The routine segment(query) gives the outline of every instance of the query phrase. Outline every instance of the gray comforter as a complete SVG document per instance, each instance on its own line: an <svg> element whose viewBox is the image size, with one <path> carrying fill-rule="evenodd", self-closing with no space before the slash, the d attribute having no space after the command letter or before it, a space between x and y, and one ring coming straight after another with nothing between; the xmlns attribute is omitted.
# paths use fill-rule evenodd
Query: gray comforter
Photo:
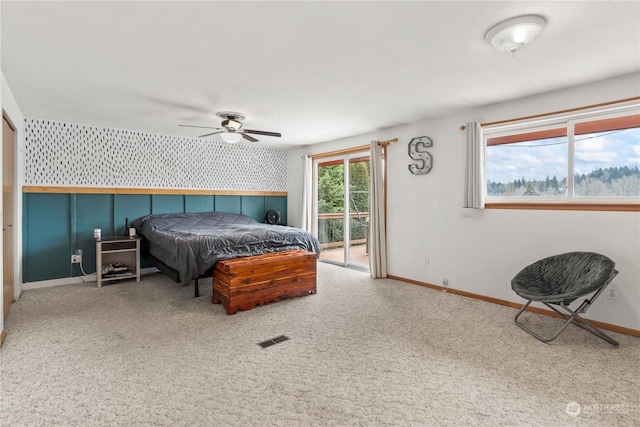
<svg viewBox="0 0 640 427"><path fill-rule="evenodd" d="M210 270L218 260L262 254L270 252L300 249L319 254L319 242L311 233L294 227L263 224L243 215L219 212L154 214L145 216L136 220L131 224L147 241L149 253L179 273L180 282L186 284Z"/></svg>

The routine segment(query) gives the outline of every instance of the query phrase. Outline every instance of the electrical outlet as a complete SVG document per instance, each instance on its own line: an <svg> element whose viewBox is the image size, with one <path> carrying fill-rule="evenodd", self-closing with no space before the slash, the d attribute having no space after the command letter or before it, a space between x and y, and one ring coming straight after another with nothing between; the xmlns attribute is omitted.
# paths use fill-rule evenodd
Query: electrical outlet
<svg viewBox="0 0 640 427"><path fill-rule="evenodd" d="M73 264L77 264L82 263L82 255L78 254L72 254L71 257L71 263Z"/></svg>
<svg viewBox="0 0 640 427"><path fill-rule="evenodd" d="M608 287L607 290L607 294L608 298L614 300L618 299L618 296L617 291L615 287Z"/></svg>
<svg viewBox="0 0 640 427"><path fill-rule="evenodd" d="M429 257L424 257L424 266L426 267L430 266L430 261Z"/></svg>
<svg viewBox="0 0 640 427"><path fill-rule="evenodd" d="M449 286L449 282L447 278L444 278L442 282L443 286L447 287Z"/></svg>

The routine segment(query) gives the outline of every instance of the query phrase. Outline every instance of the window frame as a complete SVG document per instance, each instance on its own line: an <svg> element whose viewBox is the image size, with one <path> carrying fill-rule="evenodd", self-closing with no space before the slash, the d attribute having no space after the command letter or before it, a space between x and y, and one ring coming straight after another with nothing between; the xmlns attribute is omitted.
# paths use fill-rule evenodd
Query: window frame
<svg viewBox="0 0 640 427"><path fill-rule="evenodd" d="M489 196L486 177L483 188L485 199L485 208L492 209L531 209L554 210L604 210L627 211L640 211L640 197L593 197L575 196L574 191L575 137L574 132L575 126L585 123L633 115L640 115L640 100L635 99L630 102L615 103L535 117L493 123L482 125L483 148L485 152L485 172L487 168L487 160L486 151L488 147L488 140L495 138L507 138L511 135L541 131L542 132L559 127L566 127L567 141L567 194L563 196L544 197L508 196Z"/></svg>

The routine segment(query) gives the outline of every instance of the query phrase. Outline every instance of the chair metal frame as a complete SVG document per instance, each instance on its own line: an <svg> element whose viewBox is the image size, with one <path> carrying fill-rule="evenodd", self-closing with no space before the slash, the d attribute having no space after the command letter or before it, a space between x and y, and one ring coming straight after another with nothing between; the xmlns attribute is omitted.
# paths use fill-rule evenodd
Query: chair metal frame
<svg viewBox="0 0 640 427"><path fill-rule="evenodd" d="M557 302L548 302L540 301L545 305L557 313L567 321L558 329L556 333L549 338L544 338L522 323L518 321L519 316L526 310L533 300L529 299L525 305L521 309L514 318L515 324L542 342L547 343L557 338L568 325L572 323L610 343L615 346L619 346L619 342L609 336L586 319L578 314L583 314L605 289L612 280L617 275L618 271L614 269L607 281L600 289L598 289L590 299L585 299L579 307L574 311L561 301ZM556 305L567 311L566 314L553 306Z"/></svg>

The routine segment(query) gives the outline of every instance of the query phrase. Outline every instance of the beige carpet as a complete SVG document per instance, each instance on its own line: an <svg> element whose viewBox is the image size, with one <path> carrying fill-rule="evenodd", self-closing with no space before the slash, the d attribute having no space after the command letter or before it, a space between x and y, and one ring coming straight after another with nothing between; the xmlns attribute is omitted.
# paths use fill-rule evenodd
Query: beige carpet
<svg viewBox="0 0 640 427"><path fill-rule="evenodd" d="M192 298L193 286L183 287L160 275L144 277L141 283L120 282L98 289L91 283L25 291L12 308L6 326L8 336L1 350L1 426L368 426L474 426L574 426L640 425L640 339L612 333L622 343L618 349L572 325L552 344L542 344L513 324L514 309L385 279L373 280L365 273L320 263L318 267L318 294L271 304L228 317L222 306L210 304L210 287L203 285L201 298ZM556 327L558 320L530 313L526 319L537 326ZM263 349L256 344L279 335L289 336L289 340Z"/></svg>

